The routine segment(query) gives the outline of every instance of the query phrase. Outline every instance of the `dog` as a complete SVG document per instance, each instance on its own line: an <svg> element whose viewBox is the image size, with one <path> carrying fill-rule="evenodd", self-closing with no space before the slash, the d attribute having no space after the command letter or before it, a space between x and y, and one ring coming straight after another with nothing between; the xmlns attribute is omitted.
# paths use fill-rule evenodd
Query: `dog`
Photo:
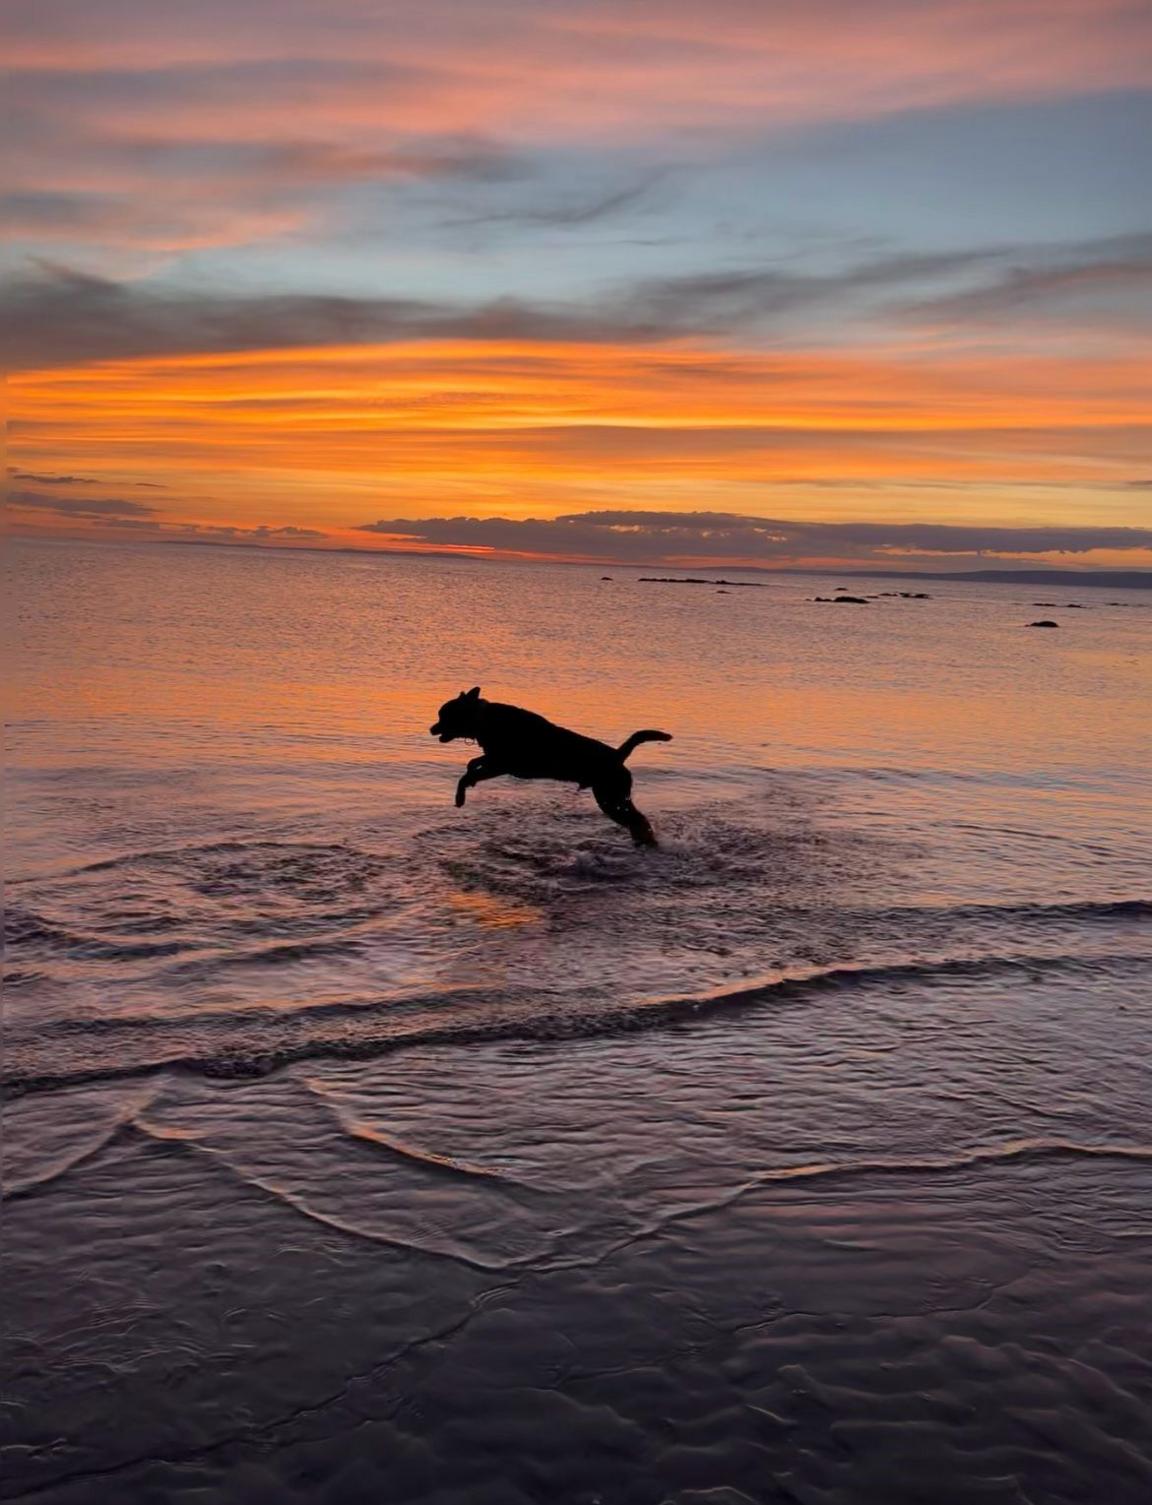
<svg viewBox="0 0 1152 1505"><path fill-rule="evenodd" d="M628 830L637 846L657 846L656 838L648 820L631 801L632 775L624 763L637 746L647 741L672 741L670 733L648 729L634 732L617 748L560 726L529 710L482 699L478 686L443 704L429 732L444 744L458 738L474 740L482 748L482 756L470 760L456 787L455 807L463 807L469 789L480 783L504 775L525 779L544 778L574 783L581 789L590 788L601 811L617 824Z"/></svg>

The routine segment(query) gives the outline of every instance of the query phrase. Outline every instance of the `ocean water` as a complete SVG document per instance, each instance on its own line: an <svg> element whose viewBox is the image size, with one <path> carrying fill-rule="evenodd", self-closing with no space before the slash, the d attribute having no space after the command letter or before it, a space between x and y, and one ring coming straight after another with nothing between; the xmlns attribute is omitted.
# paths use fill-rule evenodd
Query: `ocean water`
<svg viewBox="0 0 1152 1505"><path fill-rule="evenodd" d="M642 570L195 547L11 544L7 561L16 653L9 692L5 1042L8 1289L20 1300L7 1414L7 1498L38 1500L644 1502L1144 1501L1150 1494L1152 1089L1146 1048L1152 977L1152 600L1147 592L722 573L749 588L641 582ZM645 725L674 734L632 755L636 795L662 846L639 851L571 787L500 780L451 803L468 747L428 736L439 702L472 685L614 743ZM846 584L867 606L819 603Z"/></svg>

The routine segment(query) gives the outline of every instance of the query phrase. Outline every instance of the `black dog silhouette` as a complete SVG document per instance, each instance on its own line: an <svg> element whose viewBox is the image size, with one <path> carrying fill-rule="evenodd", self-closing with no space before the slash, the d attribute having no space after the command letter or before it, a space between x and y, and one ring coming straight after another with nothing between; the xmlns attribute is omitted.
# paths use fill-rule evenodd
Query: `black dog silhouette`
<svg viewBox="0 0 1152 1505"><path fill-rule="evenodd" d="M458 738L476 740L484 755L470 760L457 786L455 801L458 808L465 804L467 790L480 782L505 775L526 779L545 778L574 783L591 790L600 809L612 820L628 830L637 845L656 846L656 839L647 818L631 802L632 776L624 762L643 741L671 741L671 734L656 730L637 730L618 748L566 729L524 708L482 700L478 686L443 704L431 731L443 744Z"/></svg>

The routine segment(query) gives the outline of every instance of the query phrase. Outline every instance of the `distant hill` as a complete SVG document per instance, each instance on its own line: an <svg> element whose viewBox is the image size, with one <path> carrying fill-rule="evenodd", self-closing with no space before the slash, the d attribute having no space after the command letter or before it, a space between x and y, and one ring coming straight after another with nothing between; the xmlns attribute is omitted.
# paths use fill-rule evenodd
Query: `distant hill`
<svg viewBox="0 0 1152 1505"><path fill-rule="evenodd" d="M825 569L818 572L822 576L832 575L883 576L887 578L910 578L1024 585L1056 585L1080 588L1089 586L1116 589L1152 589L1152 570L1101 570L1017 569L1012 568L957 572L949 571L902 570L898 571Z"/></svg>
<svg viewBox="0 0 1152 1505"><path fill-rule="evenodd" d="M936 571L850 567L794 568L751 563L735 566L730 562L724 567L754 574L852 578L915 579L1042 586L1103 587L1114 589L1152 589L1152 570L991 569L972 571ZM231 549L245 549L268 553L293 553L354 554L362 557L405 558L449 558L482 564L490 560L447 549L406 549L402 551L379 548L323 547L304 545L272 546L244 541L186 538L151 540L169 545ZM490 557L496 562L555 564L588 568L649 569L668 567L642 561L557 559L534 561L530 559L502 560L498 555ZM753 582L724 580L690 582L737 585ZM703 562L697 568L709 568Z"/></svg>

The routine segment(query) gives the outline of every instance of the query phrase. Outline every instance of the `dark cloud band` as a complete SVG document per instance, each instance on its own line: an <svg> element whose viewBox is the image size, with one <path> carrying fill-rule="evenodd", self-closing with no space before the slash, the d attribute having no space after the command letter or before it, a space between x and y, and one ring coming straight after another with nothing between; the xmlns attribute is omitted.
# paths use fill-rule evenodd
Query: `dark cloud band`
<svg viewBox="0 0 1152 1505"><path fill-rule="evenodd" d="M680 557L739 559L769 564L804 558L833 557L848 560L893 562L910 557L1083 554L1099 550L1152 550L1152 528L1096 527L1005 527L919 523L816 523L706 512L600 511L565 515L552 519L441 517L418 520L391 518L363 524L361 530L409 543L650 564Z"/></svg>

